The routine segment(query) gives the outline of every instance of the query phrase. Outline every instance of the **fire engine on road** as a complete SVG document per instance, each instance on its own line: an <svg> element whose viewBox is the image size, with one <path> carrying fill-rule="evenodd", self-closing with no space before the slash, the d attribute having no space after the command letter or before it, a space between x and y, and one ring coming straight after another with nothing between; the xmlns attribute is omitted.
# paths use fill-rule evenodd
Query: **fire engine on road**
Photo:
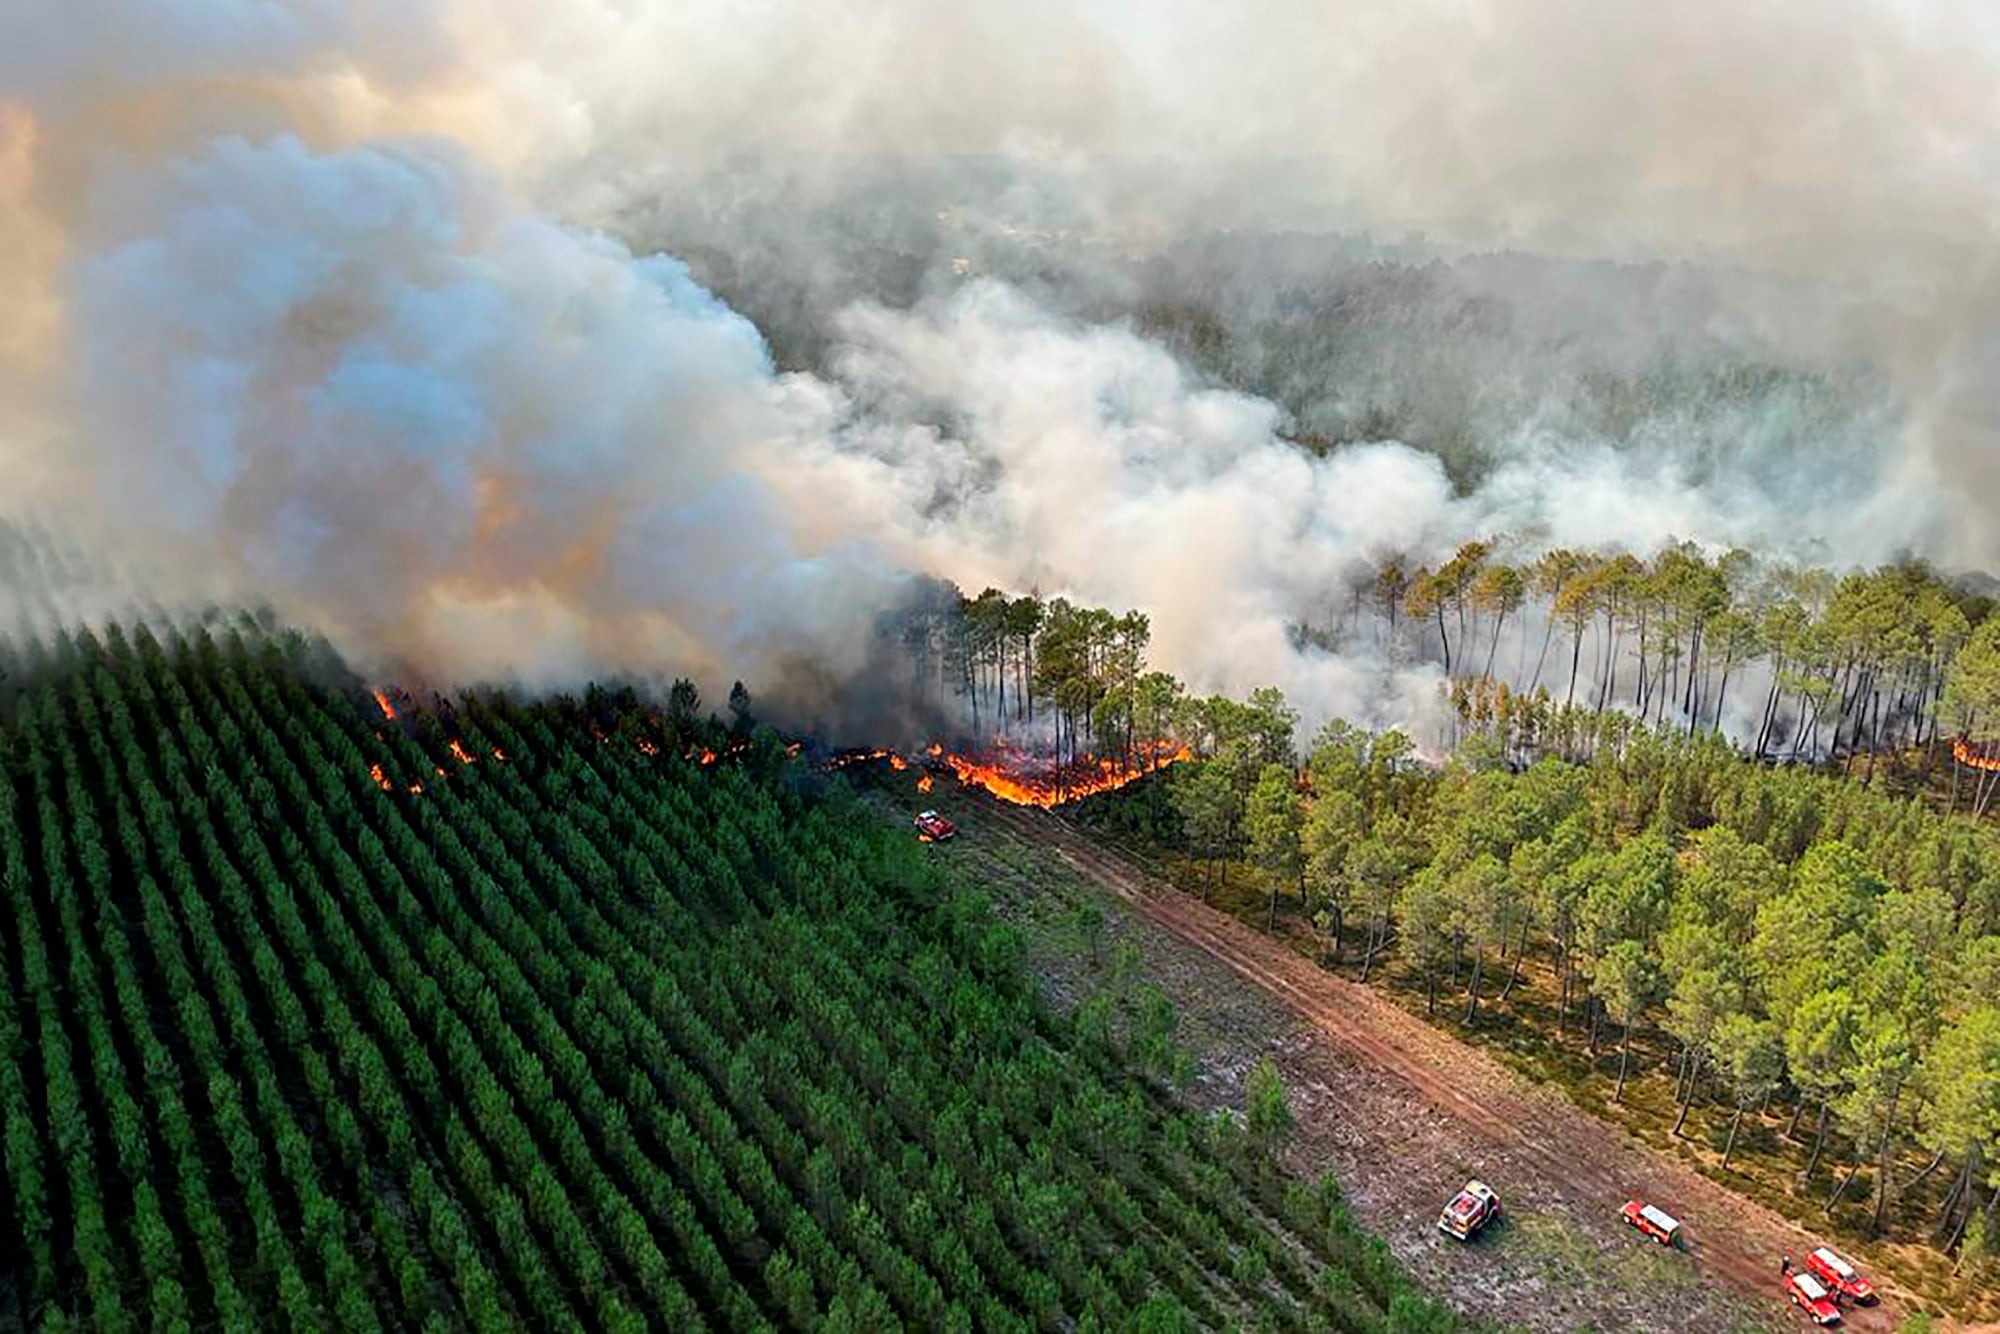
<svg viewBox="0 0 2000 1334"><path fill-rule="evenodd" d="M1621 1210L1621 1216L1627 1224L1662 1244L1671 1247L1679 1247L1681 1237L1681 1223L1655 1206L1634 1199L1627 1202Z"/></svg>
<svg viewBox="0 0 2000 1334"><path fill-rule="evenodd" d="M1501 1207L1497 1194L1483 1182L1475 1179L1470 1181L1446 1206L1438 1220L1438 1230L1465 1242L1500 1215Z"/></svg>
<svg viewBox="0 0 2000 1334"><path fill-rule="evenodd" d="M1871 1283L1859 1274L1851 1262L1830 1248L1822 1246L1809 1253L1806 1258L1805 1269L1835 1295L1836 1300L1847 1298L1859 1304L1871 1304L1878 1299Z"/></svg>
<svg viewBox="0 0 2000 1334"><path fill-rule="evenodd" d="M1826 1289L1811 1273L1802 1270L1789 1273L1783 1282L1787 1298L1808 1315L1815 1325L1828 1326L1840 1323L1841 1317L1839 1310Z"/></svg>

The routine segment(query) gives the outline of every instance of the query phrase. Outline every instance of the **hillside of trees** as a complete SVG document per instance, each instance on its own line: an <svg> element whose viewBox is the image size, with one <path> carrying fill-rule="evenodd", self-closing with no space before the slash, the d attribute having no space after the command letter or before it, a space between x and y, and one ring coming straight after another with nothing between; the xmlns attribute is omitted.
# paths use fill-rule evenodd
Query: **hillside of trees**
<svg viewBox="0 0 2000 1334"><path fill-rule="evenodd" d="M1690 544L1668 545L1649 559L1554 549L1511 563L1506 541L1472 541L1435 567L1390 560L1356 570L1319 622L1294 627L1300 648L1377 659L1388 670L1430 661L1439 669L1438 707L1410 739L1428 752L1487 746L1518 767L1550 754L1578 761L1641 730L1723 734L1754 759L1813 764L1859 757L1864 781L1881 761L1943 773L1955 740L1972 763L1953 766L1945 797L1982 815L2000 790L2000 768L1983 763L1989 749L2000 759L2000 624L1992 600L1916 561L1841 575L1822 569L1770 565L1737 550L1712 557ZM1230 700L1193 695L1175 677L1147 665L1148 617L989 588L972 598L944 583L887 629L906 654L910 702L976 738L1046 733L1064 754L1134 755L1167 740L1202 741Z"/></svg>
<svg viewBox="0 0 2000 1334"><path fill-rule="evenodd" d="M1470 744L1442 769L1414 762L1407 738L1329 723L1299 755L1274 754L1265 737L1241 728L1158 784L1094 798L1079 818L1140 845L1179 852L1183 882L1362 981L1405 987L1435 1020L1474 1038L1500 1027L1584 1074L1587 1095L1615 1107L1643 1074L1662 1084L1640 1124L1687 1146L1720 1179L1745 1188L1744 1145L1757 1141L1759 1182L1778 1182L1775 1202L1811 1227L1917 1243L1939 1258L1926 1269L1933 1282L1975 1293L1995 1276L2000 1229L2000 840L1991 826L1889 786L1798 766L1757 766L1721 737L1628 721L1595 737L1584 763L1551 754L1524 768L1492 744Z"/></svg>
<svg viewBox="0 0 2000 1334"><path fill-rule="evenodd" d="M1334 1185L1287 1179L1273 1164L1287 1114L1282 1088L1263 1078L1242 1117L1195 1118L1175 1101L1171 1013L1087 1031L1043 1008L1023 967L1022 941L919 845L749 721L747 692L732 697L733 738L682 690L659 715L619 691L534 705L487 694L412 712L407 698L334 683L316 646L237 618L183 631L131 625L20 642L0 711L0 1321L53 1329L1112 1329L1451 1330L1456 1320L1413 1291L1380 1242L1354 1227Z"/></svg>
<svg viewBox="0 0 2000 1334"><path fill-rule="evenodd" d="M1180 857L1183 879L1366 980L1410 985L1440 1023L1533 1027L1619 1105L1634 1078L1667 1076L1662 1125L1718 1175L1780 1204L1809 1224L1926 1246L1947 1278L1978 1287L2000 1239L2000 838L1985 820L2000 784L2000 623L1990 600L1915 562L1839 576L1673 545L1648 560L1556 550L1510 565L1501 542L1477 541L1434 568L1386 562L1355 581L1343 610L1301 640L1438 663L1448 764L1425 763L1413 738L1333 722L1299 748L1293 710L1271 689L1243 701L1197 696L1145 665L1145 618L997 593L942 603L923 642L931 685L996 727L1054 710L1065 744L1173 737L1197 756L1164 779L1093 800L1084 820Z"/></svg>
<svg viewBox="0 0 2000 1334"><path fill-rule="evenodd" d="M1639 724L1728 732L1755 758L1814 759L1935 745L1947 732L2000 739L2000 627L1989 599L1915 561L1840 575L1818 568L1770 565L1738 550L1711 558L1691 544L1668 545L1647 561L1629 553L1602 555L1557 548L1511 564L1500 540L1465 543L1449 560L1432 567L1389 560L1355 574L1345 608L1320 628L1301 627L1300 636L1336 647L1366 643L1434 655L1443 668L1454 713L1535 754L1552 728L1579 729L1576 713L1624 712Z"/></svg>

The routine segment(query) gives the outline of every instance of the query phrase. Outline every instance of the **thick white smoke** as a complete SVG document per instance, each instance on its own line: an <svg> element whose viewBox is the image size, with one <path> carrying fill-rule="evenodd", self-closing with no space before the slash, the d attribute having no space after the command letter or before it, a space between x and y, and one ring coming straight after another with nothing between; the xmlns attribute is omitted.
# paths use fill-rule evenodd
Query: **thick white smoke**
<svg viewBox="0 0 2000 1334"><path fill-rule="evenodd" d="M80 230L71 290L78 439L99 497L129 532L212 565L217 578L321 626L366 655L458 676L520 676L540 682L679 664L710 677L758 656L779 626L797 650L835 654L846 637L823 613L881 597L865 552L833 544L806 551L753 473L819 424L772 371L757 331L689 280L684 266L514 210L495 187L439 143L388 143L324 154L282 136L258 145L232 139L100 189Z"/></svg>
<svg viewBox="0 0 2000 1334"><path fill-rule="evenodd" d="M1289 631L1360 559L1444 540L1461 516L1438 460L1394 444L1359 447L1317 462L1279 438L1274 405L1242 394L1197 386L1167 352L1124 329L1058 321L1004 286L974 283L954 296L905 313L865 306L844 317L837 376L849 404L841 429L821 443L808 484L823 489L833 477L854 497L874 497L887 525L905 536L906 559L966 585L1073 590L1097 604L1145 609L1152 617L1156 656L1200 686L1244 693L1260 684L1279 684L1311 711L1381 717L1427 695L1428 684L1388 679L1372 665L1303 657L1290 646Z"/></svg>
<svg viewBox="0 0 2000 1334"><path fill-rule="evenodd" d="M329 630L355 657L447 677L570 681L606 669L752 677L799 655L851 665L904 569L1150 611L1158 660L1206 690L1279 683L1312 711L1400 719L1432 697L1429 668L1294 648L1288 628L1318 616L1366 560L1396 551L1427 559L1476 534L1647 548L1670 536L1878 559L1910 545L1958 562L1993 560L1984 365L2000 305L1987 254L1994 35L1973 8L1847 1L1832 15L1620 10L1561 0L1499 10L1473 0L1360 16L1275 0L1252 13L1033 3L985 13L930 1L761 7L447 0L414 7L232 0L98 0L0 17L0 450L21 494L69 520L116 529L168 588L255 595ZM1463 495L1436 457L1389 441L1304 453L1273 403L1211 383L1126 325L1092 325L1013 288L924 269L914 304L864 301L825 321L815 374L778 374L758 332L670 261L579 226L658 212L693 240L846 292L788 209L851 176L883 174L882 211L863 228L890 250L919 203L895 166L962 154L1001 180L950 226L1012 239L1017 218L1060 220L1088 242L1059 252L1058 275L1215 223L1423 229L1458 246L1511 243L1625 259L1698 257L1784 275L1785 292L1750 274L1697 318L1711 335L1885 376L1879 431L1789 429L1772 449L1762 399L1692 452L1663 410L1614 448L1547 403L1479 441L1481 483Z"/></svg>

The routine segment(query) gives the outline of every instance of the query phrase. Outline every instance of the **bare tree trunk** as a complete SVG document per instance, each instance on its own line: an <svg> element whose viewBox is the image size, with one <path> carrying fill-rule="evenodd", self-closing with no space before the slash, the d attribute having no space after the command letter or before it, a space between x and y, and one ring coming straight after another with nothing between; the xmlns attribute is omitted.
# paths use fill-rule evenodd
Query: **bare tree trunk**
<svg viewBox="0 0 2000 1334"><path fill-rule="evenodd" d="M1725 1151L1720 1163L1722 1170L1727 1171L1733 1152L1733 1147L1737 1140L1738 1132L1745 1113L1745 1106L1740 1102L1736 1105L1725 1147Z"/></svg>
<svg viewBox="0 0 2000 1334"><path fill-rule="evenodd" d="M1567 1015L1571 992L1570 961L1566 943L1558 943L1559 956L1558 960L1559 986L1558 1029L1559 1034L1567 1034Z"/></svg>
<svg viewBox="0 0 2000 1334"><path fill-rule="evenodd" d="M1789 759L1796 761L1805 742L1808 728L1816 719L1818 708L1816 700L1802 690L1800 697L1800 711L1798 723L1789 752Z"/></svg>
<svg viewBox="0 0 2000 1334"><path fill-rule="evenodd" d="M1943 1200L1933 1234L1941 1249L1948 1250L1956 1238L1955 1220L1960 1203L1971 1188L1977 1152L1969 1154Z"/></svg>
<svg viewBox="0 0 2000 1334"><path fill-rule="evenodd" d="M1815 1170L1823 1149L1829 1110L1829 1101L1823 1098L1818 1118L1813 1148L1807 1164L1800 1178L1801 1186L1810 1179Z"/></svg>
<svg viewBox="0 0 2000 1334"><path fill-rule="evenodd" d="M1877 755L1881 748L1881 696L1879 690L1872 693L1873 705L1873 714L1866 780L1872 782Z"/></svg>
<svg viewBox="0 0 2000 1334"><path fill-rule="evenodd" d="M1781 698L1781 682L1784 666L1784 658L1780 654L1774 658L1772 682L1769 689L1757 739L1755 757L1760 760L1764 758L1770 737L1777 720L1777 708Z"/></svg>
<svg viewBox="0 0 2000 1334"><path fill-rule="evenodd" d="M1695 1076L1699 1068L1699 1057L1693 1057L1690 1048L1688 1056L1683 1059L1688 1068L1685 1073L1685 1091L1681 1099L1678 1114L1671 1133L1673 1137L1680 1138L1691 1107L1696 1086Z"/></svg>
<svg viewBox="0 0 2000 1334"><path fill-rule="evenodd" d="M1853 676L1854 662L1850 659L1844 666L1840 675L1836 692L1839 700L1838 711L1829 753L1830 758L1838 757L1841 751L1841 743L1852 702L1849 686Z"/></svg>
<svg viewBox="0 0 2000 1334"><path fill-rule="evenodd" d="M1626 1081L1634 1016L1628 1012L1623 1023L1624 1030L1618 1076L1613 1100L1622 1103L1622 1096Z"/></svg>
<svg viewBox="0 0 2000 1334"><path fill-rule="evenodd" d="M1509 977L1498 999L1499 1003L1505 1004L1519 980L1522 962L1528 942L1529 929L1528 924L1524 921L1516 943L1512 967Z"/></svg>
<svg viewBox="0 0 2000 1334"><path fill-rule="evenodd" d="M1475 1023L1483 973L1483 940L1475 946L1475 960L1468 995L1468 1007L1463 1021L1469 1025Z"/></svg>
<svg viewBox="0 0 2000 1334"><path fill-rule="evenodd" d="M1559 1033L1567 1033L1567 1018L1573 994L1573 970L1569 950L1566 943L1562 947L1559 965L1560 980L1559 985L1559 1010L1558 1015Z"/></svg>
<svg viewBox="0 0 2000 1334"><path fill-rule="evenodd" d="M1606 638L1607 642L1606 665L1596 711L1602 713L1610 702L1615 690L1620 642L1615 611L1607 612Z"/></svg>
<svg viewBox="0 0 2000 1334"><path fill-rule="evenodd" d="M1871 1224L1873 1234L1879 1234L1888 1204L1891 1183L1890 1152L1901 1089L1899 1082L1892 1087L1884 1121L1883 1132L1877 1152L1878 1168L1875 1203Z"/></svg>
<svg viewBox="0 0 2000 1334"><path fill-rule="evenodd" d="M1634 687L1633 703L1643 721L1647 700L1648 627L1648 619L1642 602L1638 626L1638 648Z"/></svg>
<svg viewBox="0 0 2000 1334"><path fill-rule="evenodd" d="M1986 814L1993 798L1996 788L2000 788L2000 774L1993 771L1982 771L1985 776L1980 785L1979 794L1974 812L1975 819L1983 818Z"/></svg>
<svg viewBox="0 0 2000 1334"><path fill-rule="evenodd" d="M1922 1183L1941 1165L1946 1153L1946 1149L1940 1148L1927 1165L1897 1189L1899 1194L1904 1194Z"/></svg>
<svg viewBox="0 0 2000 1334"><path fill-rule="evenodd" d="M1865 1158L1865 1150L1857 1144L1854 1156L1846 1172L1837 1184L1823 1207L1823 1214L1830 1214L1845 1193Z"/></svg>
<svg viewBox="0 0 2000 1334"><path fill-rule="evenodd" d="M1683 709L1692 717L1696 712L1696 682L1700 660L1700 647L1702 636L1702 625L1698 622L1690 632L1689 667Z"/></svg>

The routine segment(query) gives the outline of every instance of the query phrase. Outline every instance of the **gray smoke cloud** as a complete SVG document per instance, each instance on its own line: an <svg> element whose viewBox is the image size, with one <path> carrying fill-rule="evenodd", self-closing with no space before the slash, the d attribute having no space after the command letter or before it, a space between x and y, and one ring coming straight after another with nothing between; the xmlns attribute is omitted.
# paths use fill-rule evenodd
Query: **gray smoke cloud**
<svg viewBox="0 0 2000 1334"><path fill-rule="evenodd" d="M144 535L213 559L225 583L308 619L369 655L463 679L505 676L546 683L670 663L710 676L762 658L760 640L780 628L801 647L835 653L845 635L826 613L884 593L860 543L801 545L757 476L815 422L771 369L760 335L664 257L636 258L616 242L515 211L446 145L394 142L323 154L282 136L259 144L231 139L101 190L82 229L71 289L77 434L100 499Z"/></svg>
<svg viewBox="0 0 2000 1334"><path fill-rule="evenodd" d="M2000 296L1992 265L1995 23L1974 5L1604 7L1571 0L1441 2L1361 13L1281 0L1242 7L1027 4L980 12L929 0L723 6L452 0L413 6L98 0L0 17L0 444L20 504L120 538L165 587L260 599L327 630L356 660L448 678L568 683L600 671L696 673L711 687L810 658L837 674L866 662L874 612L901 597L912 572L1146 609L1158 660L1204 690L1280 683L1313 714L1405 721L1431 706L1437 671L1369 641L1328 652L1294 642L1381 555L1433 558L1473 535L1648 550L1669 537L1859 562L1917 549L1957 567L2000 563L1984 507L1996 490L1991 365Z"/></svg>

